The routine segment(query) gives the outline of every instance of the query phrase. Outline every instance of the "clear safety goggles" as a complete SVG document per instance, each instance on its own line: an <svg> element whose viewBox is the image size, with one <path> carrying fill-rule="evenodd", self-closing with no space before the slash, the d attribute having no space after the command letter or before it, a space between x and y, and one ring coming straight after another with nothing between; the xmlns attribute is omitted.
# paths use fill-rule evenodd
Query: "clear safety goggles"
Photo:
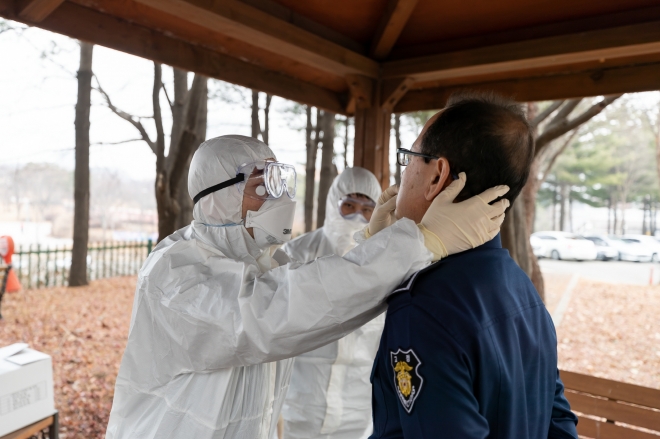
<svg viewBox="0 0 660 439"><path fill-rule="evenodd" d="M289 198L294 199L296 192L296 179L297 175L294 166L273 161L262 160L244 164L238 167L235 178L230 179L205 189L196 195L192 200L196 203L205 196L217 191L233 185L237 185L239 192L249 197L262 200L279 198L286 193Z"/></svg>
<svg viewBox="0 0 660 439"><path fill-rule="evenodd" d="M366 221L369 221L376 205L374 201L364 198L358 198L349 196L345 196L339 200L338 207L340 215L346 219L350 219L359 218L360 214Z"/></svg>
<svg viewBox="0 0 660 439"><path fill-rule="evenodd" d="M249 197L259 199L276 199L282 197L285 193L289 198L294 199L296 192L296 182L297 174L295 168L291 165L278 162L262 160L241 165L237 170L237 176L241 174L244 175L244 180L238 183L237 186L240 192Z"/></svg>

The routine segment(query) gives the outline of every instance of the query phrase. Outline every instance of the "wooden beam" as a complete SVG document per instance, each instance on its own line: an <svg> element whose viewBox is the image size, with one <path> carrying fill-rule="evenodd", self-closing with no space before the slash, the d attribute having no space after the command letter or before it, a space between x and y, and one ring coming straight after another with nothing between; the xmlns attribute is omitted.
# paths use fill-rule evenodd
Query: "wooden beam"
<svg viewBox="0 0 660 439"><path fill-rule="evenodd" d="M168 65L191 71L321 108L336 113L345 114L345 99L339 94L312 84L301 81L286 75L257 66L202 47L193 45L150 29L145 28L70 2L65 2L42 22L37 25L41 28L98 44ZM0 16L13 20L34 24L17 16L6 0L0 0Z"/></svg>
<svg viewBox="0 0 660 439"><path fill-rule="evenodd" d="M373 58L379 59L383 59L387 57L391 51L399 37L419 0L389 0L386 9L383 14L378 25L371 47L370 53Z"/></svg>
<svg viewBox="0 0 660 439"><path fill-rule="evenodd" d="M412 90L405 95L394 108L394 113L438 109L443 108L449 95L458 90L464 89L490 91L494 91L513 98L520 102L551 100L647 91L660 90L660 63L593 70L570 74L529 78L445 87L441 88Z"/></svg>
<svg viewBox="0 0 660 439"><path fill-rule="evenodd" d="M458 78L507 72L513 72L579 63L606 59L655 54L660 53L660 21L639 24L526 41L454 52L425 57L387 62L383 63L383 78L390 78L410 76L419 82Z"/></svg>
<svg viewBox="0 0 660 439"><path fill-rule="evenodd" d="M382 100L381 105L391 113L396 105L410 89L415 82L413 78L408 77L391 80L383 81Z"/></svg>
<svg viewBox="0 0 660 439"><path fill-rule="evenodd" d="M374 81L371 79L361 75L346 75L346 81L349 88L349 101L346 110L347 114L354 114L356 110L370 108L372 104L374 88Z"/></svg>
<svg viewBox="0 0 660 439"><path fill-rule="evenodd" d="M17 7L18 11L18 14L22 19L37 23L43 20L62 4L65 0L25 0L18 3Z"/></svg>
<svg viewBox="0 0 660 439"><path fill-rule="evenodd" d="M365 54L367 51L362 44L339 32L327 27L300 14L278 3L274 0L238 0L249 5L300 28L315 34L322 38L331 41L360 54Z"/></svg>
<svg viewBox="0 0 660 439"><path fill-rule="evenodd" d="M391 112L380 105L380 93L383 85L367 78L359 87L364 87L368 80L371 84L370 90L373 91L369 105L363 105L355 109L355 125L354 158L353 165L363 167L373 172L384 190L390 185L389 150L389 146L391 126Z"/></svg>
<svg viewBox="0 0 660 439"><path fill-rule="evenodd" d="M378 63L368 58L268 14L258 9L236 0L217 0L210 2L203 0L135 0L136 2L194 24L203 28L223 33L228 36L312 67L341 76L348 74L360 74L370 77L377 77L379 69Z"/></svg>
<svg viewBox="0 0 660 439"><path fill-rule="evenodd" d="M120 19L127 22L150 29L166 32L168 36L181 40L195 46L200 46L249 63L258 65L264 69L278 72L291 77L340 93L346 93L348 89L344 77L331 74L299 63L229 37L218 32L196 27L193 23L179 20L175 17L130 0L67 0L79 5Z"/></svg>

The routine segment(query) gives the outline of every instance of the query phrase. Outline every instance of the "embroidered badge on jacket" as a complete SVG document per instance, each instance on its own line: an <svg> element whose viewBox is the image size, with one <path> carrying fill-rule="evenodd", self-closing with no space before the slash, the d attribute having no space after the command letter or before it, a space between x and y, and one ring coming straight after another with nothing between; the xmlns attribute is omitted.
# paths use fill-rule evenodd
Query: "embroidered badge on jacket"
<svg viewBox="0 0 660 439"><path fill-rule="evenodd" d="M419 395L424 381L419 372L419 367L423 364L412 348L406 351L400 349L395 352L390 351L391 359L391 363L393 371L395 388L403 407L407 413L411 412L415 401Z"/></svg>

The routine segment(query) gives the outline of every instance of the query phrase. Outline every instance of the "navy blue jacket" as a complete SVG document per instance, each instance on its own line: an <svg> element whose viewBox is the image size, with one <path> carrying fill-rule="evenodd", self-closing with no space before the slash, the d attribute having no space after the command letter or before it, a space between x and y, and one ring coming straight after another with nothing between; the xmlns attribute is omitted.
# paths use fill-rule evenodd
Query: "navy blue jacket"
<svg viewBox="0 0 660 439"><path fill-rule="evenodd" d="M556 333L551 318L529 278L510 257L497 238L473 250L448 257L417 273L404 283L390 298L385 326L372 373L374 434L370 438L404 438L413 439L436 438L493 438L504 439L577 438L576 428L577 420L565 398L557 367Z"/></svg>

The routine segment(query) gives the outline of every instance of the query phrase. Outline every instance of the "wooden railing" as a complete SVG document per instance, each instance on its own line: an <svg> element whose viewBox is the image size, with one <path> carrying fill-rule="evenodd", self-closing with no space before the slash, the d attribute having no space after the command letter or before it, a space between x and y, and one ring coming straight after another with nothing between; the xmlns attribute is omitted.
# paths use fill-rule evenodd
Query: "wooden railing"
<svg viewBox="0 0 660 439"><path fill-rule="evenodd" d="M660 439L660 394L660 390L615 381L561 370L560 375L566 390L565 394L571 405L571 409L579 415L578 434L582 437L598 439Z"/></svg>

